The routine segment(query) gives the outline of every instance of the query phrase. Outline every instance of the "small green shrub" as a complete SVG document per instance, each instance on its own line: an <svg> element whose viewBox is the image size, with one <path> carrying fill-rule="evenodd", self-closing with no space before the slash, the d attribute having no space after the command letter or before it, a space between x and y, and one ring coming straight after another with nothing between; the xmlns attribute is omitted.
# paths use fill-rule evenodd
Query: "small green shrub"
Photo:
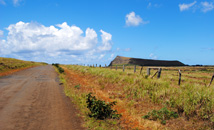
<svg viewBox="0 0 214 130"><path fill-rule="evenodd" d="M58 67L58 71L61 73L64 73L64 69L60 67Z"/></svg>
<svg viewBox="0 0 214 130"><path fill-rule="evenodd" d="M79 89L80 89L80 85L75 85L74 88Z"/></svg>
<svg viewBox="0 0 214 130"><path fill-rule="evenodd" d="M169 110L165 107L164 107L159 110L153 110L146 115L142 117L145 119L153 120L157 121L155 120L161 120L161 123L165 125L166 124L166 120L169 120L171 117L176 118L178 117L178 114L175 112Z"/></svg>
<svg viewBox="0 0 214 130"><path fill-rule="evenodd" d="M58 63L52 63L52 65L56 67L58 69L59 73L64 73L64 69L60 67Z"/></svg>
<svg viewBox="0 0 214 130"><path fill-rule="evenodd" d="M110 108L116 104L115 100L114 102L107 103L106 105L105 101L97 100L96 97L91 95L93 93L89 93L86 97L87 108L89 109L91 113L89 115L90 117L94 117L94 118L103 120L104 119L108 118L119 119L121 116L121 114L117 114L117 111L116 110L112 110L112 108Z"/></svg>
<svg viewBox="0 0 214 130"><path fill-rule="evenodd" d="M58 68L59 67L59 63L52 63L52 65Z"/></svg>

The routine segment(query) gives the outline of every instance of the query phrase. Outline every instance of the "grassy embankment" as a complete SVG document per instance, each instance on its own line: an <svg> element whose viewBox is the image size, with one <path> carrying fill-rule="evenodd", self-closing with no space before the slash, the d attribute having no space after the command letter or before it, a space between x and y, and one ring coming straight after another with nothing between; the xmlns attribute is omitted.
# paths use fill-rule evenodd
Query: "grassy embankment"
<svg viewBox="0 0 214 130"><path fill-rule="evenodd" d="M139 67L134 75L133 70L127 68L124 73L121 69L117 71L104 68L94 68L79 66L62 66L65 70L66 75L60 75L65 85L65 91L67 96L72 97L74 101L78 106L86 122L86 126L92 129L213 129L214 116L213 112L214 108L214 85L208 86L214 67L167 67L163 68L162 74L160 79L152 78L146 76L146 68L143 69L142 75L139 75ZM86 95L91 91L97 98L108 102L113 101L117 101L117 105L113 108L123 115L120 120L98 120L92 119L87 116L88 111L86 107ZM174 112L178 114L177 118L172 117L164 119L164 115L155 115L154 118L144 119L147 114L153 110L164 110L165 106L168 112ZM180 86L177 85L178 79L178 69L181 69L182 73L182 81ZM151 75L156 71L152 70Z"/></svg>
<svg viewBox="0 0 214 130"><path fill-rule="evenodd" d="M6 58L0 57L0 76L4 76L10 74L14 72L18 72L17 71L25 69L30 67L42 65L46 65L46 63L42 63L29 61L25 61L11 58Z"/></svg>

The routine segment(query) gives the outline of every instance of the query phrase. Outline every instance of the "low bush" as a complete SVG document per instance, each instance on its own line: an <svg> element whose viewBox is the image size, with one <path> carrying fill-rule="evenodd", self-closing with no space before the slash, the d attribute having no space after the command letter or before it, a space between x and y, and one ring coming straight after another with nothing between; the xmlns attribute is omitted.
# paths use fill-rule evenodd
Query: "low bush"
<svg viewBox="0 0 214 130"><path fill-rule="evenodd" d="M75 85L74 88L79 89L80 89L80 85Z"/></svg>
<svg viewBox="0 0 214 130"><path fill-rule="evenodd" d="M52 65L58 68L59 67L59 63L52 63Z"/></svg>
<svg viewBox="0 0 214 130"><path fill-rule="evenodd" d="M60 67L58 67L58 69L60 73L64 73L64 69Z"/></svg>
<svg viewBox="0 0 214 130"><path fill-rule="evenodd" d="M52 65L56 67L58 69L59 73L64 73L64 69L60 67L58 63L52 63Z"/></svg>
<svg viewBox="0 0 214 130"><path fill-rule="evenodd" d="M105 101L97 100L96 97L91 95L93 93L89 93L86 97L87 108L89 109L91 113L89 115L90 117L94 117L94 118L103 120L104 119L108 118L119 119L121 116L121 114L117 114L117 110L112 110L112 108L110 108L116 104L115 100L114 102L107 103L106 105Z"/></svg>
<svg viewBox="0 0 214 130"><path fill-rule="evenodd" d="M165 125L166 124L166 120L169 120L171 117L176 118L178 117L178 114L175 112L169 110L165 107L164 107L159 110L153 110L146 115L142 117L145 119L153 120L157 121L155 120L161 120L161 123Z"/></svg>

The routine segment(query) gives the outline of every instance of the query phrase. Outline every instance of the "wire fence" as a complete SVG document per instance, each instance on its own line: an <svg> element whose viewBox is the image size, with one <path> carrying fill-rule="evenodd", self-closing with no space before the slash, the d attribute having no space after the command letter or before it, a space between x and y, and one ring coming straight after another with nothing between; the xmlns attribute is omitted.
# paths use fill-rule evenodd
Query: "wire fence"
<svg viewBox="0 0 214 130"><path fill-rule="evenodd" d="M166 77L168 77L171 81L176 80L178 85L182 85L180 84L186 80L183 79L187 79L187 78L191 79L195 79L195 82L197 82L201 81L200 84L206 84L206 86L211 86L212 83L214 78L214 66L198 66L200 67L194 66L175 67L167 67L153 66L155 67L147 66L129 65L120 65L106 66L108 65L102 66L97 64L89 65L90 64L86 65L85 64L81 66L97 67L104 68L116 71L120 71L124 72L137 74L142 75L146 77L152 78L157 77L157 79L161 78L161 76ZM208 82L209 80L209 84Z"/></svg>

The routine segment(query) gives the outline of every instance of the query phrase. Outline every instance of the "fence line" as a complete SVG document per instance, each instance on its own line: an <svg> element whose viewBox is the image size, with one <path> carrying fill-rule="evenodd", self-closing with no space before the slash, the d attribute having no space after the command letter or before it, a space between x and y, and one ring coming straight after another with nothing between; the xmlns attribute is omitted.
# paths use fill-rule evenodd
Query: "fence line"
<svg viewBox="0 0 214 130"><path fill-rule="evenodd" d="M107 68L114 69L114 66L116 71L121 68L124 73L127 70L133 70L131 69L135 70L132 72L136 73L137 71L137 67L140 71L140 73L138 74L142 75L143 73L143 66L139 66L133 65L135 66L129 66L123 65L119 66L117 65L108 67L108 65L107 67L105 63L105 66L102 68ZM146 73L148 77L152 78L156 76L157 74L157 79L161 77L162 68L160 67L147 67L147 69ZM177 70L178 72L178 84L180 87L181 83L181 75L182 77L181 71L180 69L169 69L164 67L163 66L164 70L168 71L168 70L172 71L176 71ZM100 65L98 66L98 64L89 65L89 64L86 66L93 67L103 67ZM210 81L209 85L206 86L211 86L212 82L214 79L214 72ZM150 77L151 72L150 71L152 70L158 70L151 76ZM187 69L183 69L182 71L195 71L192 69L193 70L189 69L191 70ZM203 69L202 67L201 70ZM85 64L84 65L85 67Z"/></svg>

